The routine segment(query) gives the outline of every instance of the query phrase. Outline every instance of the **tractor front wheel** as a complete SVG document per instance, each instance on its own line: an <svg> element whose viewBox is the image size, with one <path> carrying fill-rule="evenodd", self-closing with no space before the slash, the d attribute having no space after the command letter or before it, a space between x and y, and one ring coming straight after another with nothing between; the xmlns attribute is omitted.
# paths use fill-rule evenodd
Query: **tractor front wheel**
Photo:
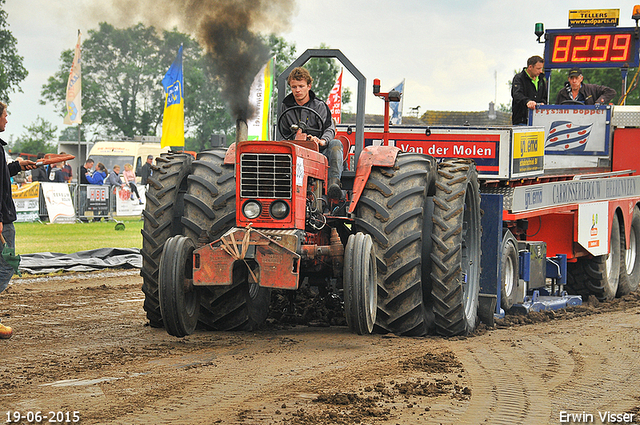
<svg viewBox="0 0 640 425"><path fill-rule="evenodd" d="M200 302L199 292L193 285L193 252L196 246L192 240L182 235L171 237L165 244L160 261L159 278L159 302L165 328L169 334L178 337L183 337L194 332L198 321Z"/></svg>
<svg viewBox="0 0 640 425"><path fill-rule="evenodd" d="M344 305L346 320L350 330L361 335L371 333L375 324L377 305L377 283L375 251L371 237L360 232L349 237L345 250L343 279L344 295Z"/></svg>

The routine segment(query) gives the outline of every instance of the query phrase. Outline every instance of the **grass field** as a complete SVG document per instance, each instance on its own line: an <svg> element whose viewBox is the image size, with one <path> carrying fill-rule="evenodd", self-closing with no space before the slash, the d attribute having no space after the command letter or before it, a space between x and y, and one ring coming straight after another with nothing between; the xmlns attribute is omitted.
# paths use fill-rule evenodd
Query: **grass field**
<svg viewBox="0 0 640 425"><path fill-rule="evenodd" d="M125 224L125 230L115 230L115 222L97 222L66 224L32 223L15 223L16 233L16 254L28 254L42 252L71 253L105 247L120 248L142 248L142 239L141 230L144 222L138 218L117 219Z"/></svg>

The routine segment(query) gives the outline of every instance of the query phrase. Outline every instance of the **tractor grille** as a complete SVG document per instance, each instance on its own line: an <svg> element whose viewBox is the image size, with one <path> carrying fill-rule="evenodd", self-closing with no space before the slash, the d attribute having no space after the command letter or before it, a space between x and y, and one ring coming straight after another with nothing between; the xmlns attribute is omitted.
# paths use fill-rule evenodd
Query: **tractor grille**
<svg viewBox="0 0 640 425"><path fill-rule="evenodd" d="M240 164L240 195L244 198L258 198L291 199L292 195L292 159L291 155L285 154L266 154L246 153L241 155Z"/></svg>

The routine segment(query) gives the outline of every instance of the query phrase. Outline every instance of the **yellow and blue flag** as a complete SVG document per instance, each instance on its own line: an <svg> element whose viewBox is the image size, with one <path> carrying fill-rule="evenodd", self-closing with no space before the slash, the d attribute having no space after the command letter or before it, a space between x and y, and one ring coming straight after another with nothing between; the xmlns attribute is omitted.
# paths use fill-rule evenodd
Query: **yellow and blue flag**
<svg viewBox="0 0 640 425"><path fill-rule="evenodd" d="M162 129L161 146L184 146L184 91L182 61L182 56L183 46L181 45L176 58L167 72L162 81L165 96Z"/></svg>

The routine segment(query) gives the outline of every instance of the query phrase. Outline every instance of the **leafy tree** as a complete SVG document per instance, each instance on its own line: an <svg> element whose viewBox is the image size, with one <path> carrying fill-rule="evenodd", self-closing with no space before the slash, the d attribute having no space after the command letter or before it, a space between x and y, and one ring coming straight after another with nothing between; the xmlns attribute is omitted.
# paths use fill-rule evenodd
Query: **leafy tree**
<svg viewBox="0 0 640 425"><path fill-rule="evenodd" d="M60 141L78 141L78 126L73 126L65 125L58 139ZM85 130L80 126L81 140L86 140Z"/></svg>
<svg viewBox="0 0 640 425"><path fill-rule="evenodd" d="M58 128L49 122L38 116L32 124L24 127L26 131L16 139L11 151L18 152L22 152L32 154L37 154L38 152L53 153L57 151L57 143L55 143L55 134Z"/></svg>
<svg viewBox="0 0 640 425"><path fill-rule="evenodd" d="M7 18L8 14L4 9L5 0L0 0L0 99L8 103L9 101L9 94L12 92L22 92L19 84L27 77L28 72L23 65L23 57L17 54L17 40L8 29Z"/></svg>

